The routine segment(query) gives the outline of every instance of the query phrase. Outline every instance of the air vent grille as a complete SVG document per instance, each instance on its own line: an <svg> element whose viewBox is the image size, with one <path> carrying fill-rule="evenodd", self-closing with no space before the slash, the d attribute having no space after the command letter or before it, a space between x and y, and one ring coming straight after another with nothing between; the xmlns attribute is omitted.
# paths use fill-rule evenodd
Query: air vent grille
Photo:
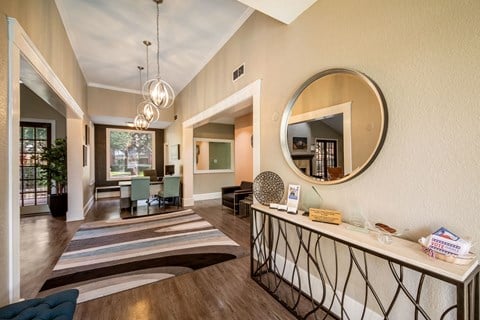
<svg viewBox="0 0 480 320"><path fill-rule="evenodd" d="M245 71L245 63L238 67L238 68L233 71L232 76L232 81L236 81L238 79L242 76L244 75Z"/></svg>

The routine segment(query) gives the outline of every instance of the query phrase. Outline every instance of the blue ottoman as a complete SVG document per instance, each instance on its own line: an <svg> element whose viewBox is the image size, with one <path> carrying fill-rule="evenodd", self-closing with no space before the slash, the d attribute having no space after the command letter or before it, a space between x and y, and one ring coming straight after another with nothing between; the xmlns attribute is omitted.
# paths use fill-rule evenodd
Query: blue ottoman
<svg viewBox="0 0 480 320"><path fill-rule="evenodd" d="M41 298L30 299L11 304L0 308L0 320L12 319L19 320L63 320L72 319L75 311L77 298L79 294L78 289L70 289L65 291L60 292Z"/></svg>

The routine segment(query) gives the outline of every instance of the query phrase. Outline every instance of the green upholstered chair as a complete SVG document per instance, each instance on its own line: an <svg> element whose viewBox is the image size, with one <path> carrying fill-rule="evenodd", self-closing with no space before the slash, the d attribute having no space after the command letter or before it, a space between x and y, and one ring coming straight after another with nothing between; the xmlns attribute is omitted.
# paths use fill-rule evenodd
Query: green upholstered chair
<svg viewBox="0 0 480 320"><path fill-rule="evenodd" d="M158 197L159 195L159 203L160 207L165 205L165 201L166 199L173 198L175 203L177 204L177 209L180 205L180 177L178 176L164 176L163 181L163 189L159 192Z"/></svg>
<svg viewBox="0 0 480 320"><path fill-rule="evenodd" d="M138 208L138 200L147 200L147 214L149 211L149 205L148 201L150 197L150 177L131 177L131 186L130 199L131 201L130 206L131 212L133 215L133 210L134 202Z"/></svg>

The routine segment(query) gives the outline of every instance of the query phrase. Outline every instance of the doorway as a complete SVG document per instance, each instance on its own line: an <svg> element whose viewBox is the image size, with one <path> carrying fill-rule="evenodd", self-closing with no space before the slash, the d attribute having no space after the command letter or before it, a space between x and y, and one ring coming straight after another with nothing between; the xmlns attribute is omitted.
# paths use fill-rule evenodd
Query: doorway
<svg viewBox="0 0 480 320"><path fill-rule="evenodd" d="M253 177L257 176L260 172L260 152L261 148L260 143L261 130L260 125L260 109L261 79L255 81L221 101L182 123L183 130L182 133L182 143L183 141L182 151L184 155L183 160L183 202L185 206L193 206L194 202L193 193L194 177L193 173L194 155L193 132L194 128L202 124L208 123L210 119L229 110L234 110L237 106L252 107L253 136L251 137L253 148Z"/></svg>
<svg viewBox="0 0 480 320"><path fill-rule="evenodd" d="M45 147L50 147L51 143L51 123L20 122L20 184L19 205L22 207L29 207L28 212L42 212L43 206L47 204L48 188L46 183L41 177L41 171L37 166L39 159L41 153Z"/></svg>

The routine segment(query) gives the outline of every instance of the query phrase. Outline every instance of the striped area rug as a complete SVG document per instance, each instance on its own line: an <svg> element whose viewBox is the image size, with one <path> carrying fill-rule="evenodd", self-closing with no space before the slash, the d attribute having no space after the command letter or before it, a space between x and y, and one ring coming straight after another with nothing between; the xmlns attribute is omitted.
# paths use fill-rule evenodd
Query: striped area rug
<svg viewBox="0 0 480 320"><path fill-rule="evenodd" d="M183 274L204 267L246 255L246 250L191 210L189 209L172 213L125 220L111 220L87 223L83 224L77 232L54 268L52 274L40 290L39 297L70 288L76 288L80 290L79 303Z"/></svg>

